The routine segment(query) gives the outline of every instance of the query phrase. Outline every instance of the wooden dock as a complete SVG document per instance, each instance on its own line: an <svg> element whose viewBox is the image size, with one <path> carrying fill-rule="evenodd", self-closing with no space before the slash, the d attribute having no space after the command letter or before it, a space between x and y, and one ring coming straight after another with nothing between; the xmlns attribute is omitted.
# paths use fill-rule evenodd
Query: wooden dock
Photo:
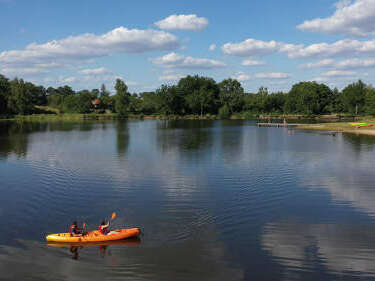
<svg viewBox="0 0 375 281"><path fill-rule="evenodd" d="M257 123L258 127L279 127L277 128L282 127L293 127L298 126L303 124L286 123Z"/></svg>

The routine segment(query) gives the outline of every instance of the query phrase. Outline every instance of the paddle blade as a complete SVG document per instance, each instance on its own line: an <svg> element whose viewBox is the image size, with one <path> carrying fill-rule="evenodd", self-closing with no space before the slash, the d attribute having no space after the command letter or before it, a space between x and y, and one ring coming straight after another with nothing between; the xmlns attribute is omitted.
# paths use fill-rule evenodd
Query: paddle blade
<svg viewBox="0 0 375 281"><path fill-rule="evenodd" d="M116 218L116 212L113 212L111 217L111 221L112 220Z"/></svg>

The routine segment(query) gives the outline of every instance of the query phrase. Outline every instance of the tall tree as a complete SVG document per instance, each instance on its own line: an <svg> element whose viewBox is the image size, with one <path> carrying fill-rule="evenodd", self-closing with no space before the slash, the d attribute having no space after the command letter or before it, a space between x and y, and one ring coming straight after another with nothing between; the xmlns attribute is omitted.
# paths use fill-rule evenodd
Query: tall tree
<svg viewBox="0 0 375 281"><path fill-rule="evenodd" d="M360 79L358 82L350 84L345 88L344 89L342 93L342 99L345 110L348 112L356 114L364 112L365 96L365 90L366 86Z"/></svg>
<svg viewBox="0 0 375 281"><path fill-rule="evenodd" d="M18 80L17 78L15 79L10 82L11 94L8 100L8 107L12 113L25 115L26 114L30 114L33 110L33 108L30 91L26 88L25 83L22 79Z"/></svg>
<svg viewBox="0 0 375 281"><path fill-rule="evenodd" d="M288 113L316 114L326 113L327 107L330 103L332 96L332 92L329 87L323 84L319 84L315 82L301 82L294 85L289 93L285 106Z"/></svg>
<svg viewBox="0 0 375 281"><path fill-rule="evenodd" d="M222 106L226 105L231 113L237 112L241 111L243 106L244 100L244 90L239 81L230 78L230 79L223 80L223 81L218 84L219 90L219 95L221 106Z"/></svg>
<svg viewBox="0 0 375 281"><path fill-rule="evenodd" d="M101 86L99 95L100 97L109 96L109 93L106 88L105 84L102 84Z"/></svg>
<svg viewBox="0 0 375 281"><path fill-rule="evenodd" d="M119 114L123 116L127 115L127 109L129 102L128 88L125 83L121 79L117 79L116 81L115 88L116 92L115 99L115 109Z"/></svg>
<svg viewBox="0 0 375 281"><path fill-rule="evenodd" d="M183 98L179 89L177 86L162 85L161 87L156 90L156 96L158 97L159 107L160 111L164 114L168 115L169 114L180 114L181 112L181 106L183 103Z"/></svg>
<svg viewBox="0 0 375 281"><path fill-rule="evenodd" d="M4 76L0 74L0 115L3 114L8 113L8 104L7 106L9 96L10 94L10 87L9 80Z"/></svg>
<svg viewBox="0 0 375 281"><path fill-rule="evenodd" d="M195 114L211 113L215 114L218 110L219 89L215 81L211 78L205 77L196 76L188 76L180 80L177 86L182 96L185 97L187 107L184 111L188 111Z"/></svg>

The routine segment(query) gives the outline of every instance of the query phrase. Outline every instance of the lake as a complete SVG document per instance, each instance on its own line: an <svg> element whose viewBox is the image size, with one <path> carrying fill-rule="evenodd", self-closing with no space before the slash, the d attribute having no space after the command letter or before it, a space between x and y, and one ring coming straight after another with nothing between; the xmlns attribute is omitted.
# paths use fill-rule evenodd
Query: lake
<svg viewBox="0 0 375 281"><path fill-rule="evenodd" d="M0 234L0 280L244 280L375 280L375 138L341 133L299 131L281 128L257 128L254 121L168 121L147 120L143 121L63 122L0 122L0 219L2 223ZM112 245L69 248L47 245L44 238L47 234L66 231L73 220L86 223L89 229L96 229L102 219L109 219L114 210L118 214L111 227L140 227L144 234L138 239L133 239Z"/></svg>

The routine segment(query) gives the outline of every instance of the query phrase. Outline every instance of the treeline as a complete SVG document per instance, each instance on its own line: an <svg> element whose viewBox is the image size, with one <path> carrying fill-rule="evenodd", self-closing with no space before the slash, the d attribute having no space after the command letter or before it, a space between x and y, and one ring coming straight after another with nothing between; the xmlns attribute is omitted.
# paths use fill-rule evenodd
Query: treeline
<svg viewBox="0 0 375 281"><path fill-rule="evenodd" d="M290 114L313 115L339 113L375 115L375 89L370 85L366 85L360 80L347 86L341 92L336 88L332 90L328 86L314 82L302 82L295 84L288 93L280 92L269 94L267 88L261 87L257 93L246 93L238 80L228 79L218 83L211 78L198 76L188 76L179 80L176 85L163 85L154 92L144 92L137 94L130 94L125 83L121 79L116 80L114 96L109 93L104 84L98 89L75 91L68 85L57 88L38 86L20 79L10 80L0 74L0 115L11 114L20 114L24 115L38 113L38 106L48 106L56 108L65 113L95 113L113 112L125 116L129 113L138 114L188 115L192 114L203 116L208 114L226 118L235 113L244 113L253 116L264 114Z"/></svg>

